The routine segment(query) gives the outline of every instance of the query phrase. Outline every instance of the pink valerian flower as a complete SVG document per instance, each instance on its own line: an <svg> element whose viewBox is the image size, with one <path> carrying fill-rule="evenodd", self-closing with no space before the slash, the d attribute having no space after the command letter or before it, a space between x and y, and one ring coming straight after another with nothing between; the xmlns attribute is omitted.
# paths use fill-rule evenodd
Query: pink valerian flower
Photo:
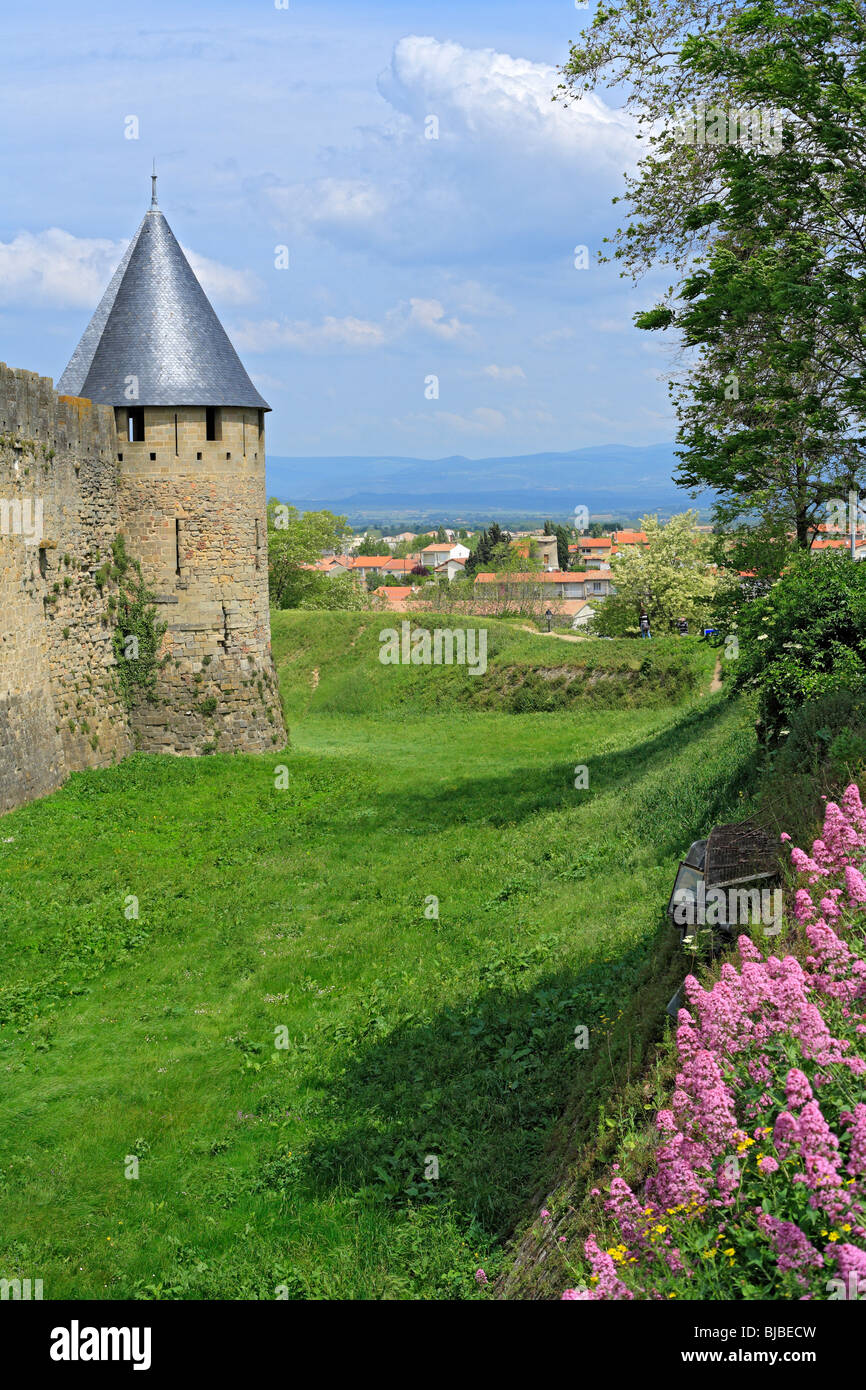
<svg viewBox="0 0 866 1390"><path fill-rule="evenodd" d="M806 926L806 936L815 954L807 957L807 964L811 969L813 983L819 991L850 1003L860 998L866 998L866 961L853 955L848 944L822 919Z"/></svg>
<svg viewBox="0 0 866 1390"><path fill-rule="evenodd" d="M853 1115L850 1119L850 1138L848 1160L846 1167L847 1173L854 1177L866 1175L866 1104L856 1103Z"/></svg>
<svg viewBox="0 0 866 1390"><path fill-rule="evenodd" d="M808 891L803 888L799 888L795 893L794 916L797 922L802 923L810 920L814 917L816 910L812 899Z"/></svg>
<svg viewBox="0 0 866 1390"><path fill-rule="evenodd" d="M812 885L822 876L827 876L830 872L829 868L821 865L796 846L791 852L792 863L796 871L809 874L809 881Z"/></svg>
<svg viewBox="0 0 866 1390"><path fill-rule="evenodd" d="M593 1274L597 1282L594 1288L577 1296L589 1301L616 1300L633 1300L634 1294L619 1278L613 1258L599 1247L594 1236L590 1235L585 1242L584 1249L591 1266Z"/></svg>
<svg viewBox="0 0 866 1390"><path fill-rule="evenodd" d="M841 800L841 807L851 824L860 831L862 836L866 836L866 811L862 804L859 789L856 783L851 783L845 791Z"/></svg>
<svg viewBox="0 0 866 1390"><path fill-rule="evenodd" d="M849 902L852 905L866 904L866 880L858 869L848 864L845 869L845 879Z"/></svg>
<svg viewBox="0 0 866 1390"><path fill-rule="evenodd" d="M811 1213L802 1223L842 1224L849 1243L828 1242L825 1254L856 1273L866 1261L866 1180L866 1103L853 1104L830 1124L826 1117L839 1094L840 1069L860 1077L866 1066L848 1039L866 1033L866 965L859 933L845 928L866 904L866 815L856 786L851 785L837 804L828 801L822 837L813 843L811 856L792 846L792 864L824 889L820 917L812 896L804 886L796 890L795 917L804 926L811 953L804 962L793 956L765 958L750 937L738 940L740 967L726 961L715 984L706 989L691 975L684 986L688 1007L679 1010L676 1038L679 1068L669 1106L657 1113L656 1170L639 1195L615 1176L606 1206L645 1297L660 1297L652 1278L660 1261L687 1278L697 1277L672 1244L677 1222L669 1223L665 1209L720 1211L735 1202L737 1168L723 1159L745 1151L743 1123L757 1125L752 1139L763 1147L772 1124L774 1153L754 1152L758 1171L768 1179L786 1159L800 1169L792 1180L806 1190ZM781 1270L792 1274L804 1297L821 1296L805 1277L808 1270L825 1268L823 1256L783 1205L778 1216L756 1208L731 1214L731 1241L741 1220L753 1221L772 1244ZM594 1290L569 1290L567 1297L596 1299L632 1297L616 1270L622 1251L604 1254L593 1239L584 1246L594 1270ZM766 1186L774 1202L798 1189ZM773 1117L782 1085L787 1108ZM836 1036L835 1020L844 1025L844 1036Z"/></svg>
<svg viewBox="0 0 866 1390"><path fill-rule="evenodd" d="M742 961L747 961L760 962L764 960L762 953L750 937L741 934L737 941L737 949Z"/></svg>
<svg viewBox="0 0 866 1390"><path fill-rule="evenodd" d="M809 1204L814 1209L822 1209L835 1218L845 1212L851 1201L851 1194L843 1185L843 1180L839 1171L840 1155L839 1141L826 1121L816 1100L808 1100L797 1118L785 1111L777 1118L774 1133L775 1147L783 1159L796 1145L804 1171L794 1175L793 1182L805 1184L810 1190Z"/></svg>
<svg viewBox="0 0 866 1390"><path fill-rule="evenodd" d="M476 1269L475 1278L476 1282L480 1285L486 1285L488 1282L488 1278L485 1272L482 1268Z"/></svg>
<svg viewBox="0 0 866 1390"><path fill-rule="evenodd" d="M611 1181L609 1198L605 1204L606 1210L614 1216L623 1240L628 1246L637 1246L645 1243L645 1234L649 1224L647 1217L654 1219L657 1214L654 1208L649 1214L645 1210L647 1203L641 1204L632 1190L624 1180L617 1176Z"/></svg>
<svg viewBox="0 0 866 1390"><path fill-rule="evenodd" d="M826 1253L835 1257L839 1276L847 1286L849 1282L849 1276L853 1273L858 1276L858 1281L866 1278L866 1251L846 1242L826 1246Z"/></svg>
<svg viewBox="0 0 866 1390"><path fill-rule="evenodd" d="M772 1073L769 1068L767 1055L763 1053L756 1058L751 1058L747 1063L747 1068L750 1079L757 1084L765 1085L772 1080Z"/></svg>
<svg viewBox="0 0 866 1390"><path fill-rule="evenodd" d="M786 1158L791 1145L796 1141L797 1133L797 1122L794 1116L783 1110L776 1118L773 1131L773 1144L782 1159Z"/></svg>
<svg viewBox="0 0 866 1390"><path fill-rule="evenodd" d="M820 901L820 908L822 913L827 920L834 921L841 917L841 909L839 906L838 899L841 894L841 889L837 888L830 890Z"/></svg>
<svg viewBox="0 0 866 1390"><path fill-rule="evenodd" d="M770 1239L777 1254L779 1271L799 1271L811 1266L819 1267L823 1266L823 1257L811 1243L801 1229L794 1223L781 1220L769 1214L761 1212L757 1219L758 1226Z"/></svg>
<svg viewBox="0 0 866 1390"><path fill-rule="evenodd" d="M805 1056L824 1066L843 1062L855 1071L866 1068L861 1059L846 1060L844 1055L851 1045L833 1037L812 996L811 982L797 958L788 955L783 961L771 955L766 962L745 961L739 974L729 963L722 967L722 978L709 990L704 990L691 976L686 982L686 992L698 1018L698 1024L690 1023L685 1034L678 1030L678 1043L684 1037L692 1054L707 1049L728 1060L740 1051L761 1047L777 1035L794 1036Z"/></svg>
<svg viewBox="0 0 866 1390"><path fill-rule="evenodd" d="M540 1218L543 1224L547 1224L550 1219L550 1213L548 1209L542 1208L540 1212Z"/></svg>
<svg viewBox="0 0 866 1390"><path fill-rule="evenodd" d="M807 1077L798 1068L792 1068L788 1073L786 1081L786 1095L788 1106L800 1108L813 1098L813 1093Z"/></svg>
<svg viewBox="0 0 866 1390"><path fill-rule="evenodd" d="M835 868L842 869L850 860L851 853L860 847L860 838L857 831L841 808L835 802L827 802L823 832L823 852L826 857L825 861ZM814 848L822 842L816 841L813 847L813 857L818 858Z"/></svg>
<svg viewBox="0 0 866 1390"><path fill-rule="evenodd" d="M647 1196L662 1208L707 1198L707 1187L693 1169L690 1157L691 1149L683 1135L678 1133L671 1138L670 1142L661 1146L656 1152L657 1172L647 1179L646 1190Z"/></svg>

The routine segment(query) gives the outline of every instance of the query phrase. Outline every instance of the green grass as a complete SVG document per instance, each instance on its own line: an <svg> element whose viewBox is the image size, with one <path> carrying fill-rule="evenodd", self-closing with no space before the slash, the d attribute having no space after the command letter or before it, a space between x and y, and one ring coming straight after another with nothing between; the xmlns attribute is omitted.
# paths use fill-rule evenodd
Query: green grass
<svg viewBox="0 0 866 1390"><path fill-rule="evenodd" d="M318 613L314 624L306 612L286 611L273 614L272 630L274 655L280 667L282 697L288 722L310 714L402 717L404 713L483 709L538 713L589 705L599 708L665 707L685 701L709 683L717 653L697 639L661 639L646 643L629 640L572 642L524 631L512 622L430 614ZM382 632L399 629L405 620L414 628L478 629L486 632L486 670L474 675L467 666L426 666L383 664L379 659ZM309 675L315 669L319 683L313 690Z"/></svg>
<svg viewBox="0 0 866 1390"><path fill-rule="evenodd" d="M746 714L715 696L686 696L708 673L703 649L653 650L678 703L662 707L632 643L555 643L511 630L496 634L500 664L574 663L630 681L636 708L601 708L594 693L565 709L527 714L480 709L452 670L383 668L376 659L378 616L278 613L273 634L293 746L286 753L187 760L138 756L113 769L75 775L58 794L8 815L0 825L0 1276L43 1278L46 1297L273 1298L279 1285L293 1298L476 1297L476 1267L493 1274L504 1262L504 1241L557 1164L565 1105L591 1120L603 1103L614 1019L632 1010L635 1066L659 1026L661 977L647 990L647 962L671 970L662 916L677 856L693 837L744 804L755 740ZM584 1054L573 1047L576 1026L589 1026L594 1045ZM575 764L589 767L589 790L574 790ZM139 1179L124 1177L126 1155L139 1157ZM438 1157L439 1179L424 1177L429 1154ZM273 1048L279 1027L288 1030L289 1050ZM289 769L286 790L274 786L279 766Z"/></svg>

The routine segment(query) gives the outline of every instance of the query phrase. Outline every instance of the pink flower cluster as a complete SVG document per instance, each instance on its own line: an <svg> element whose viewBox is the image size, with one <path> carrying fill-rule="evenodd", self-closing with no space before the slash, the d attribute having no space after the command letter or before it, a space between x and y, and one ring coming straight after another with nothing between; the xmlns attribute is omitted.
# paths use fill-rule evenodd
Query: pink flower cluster
<svg viewBox="0 0 866 1390"><path fill-rule="evenodd" d="M866 816L856 784L850 785L839 803L827 803L822 833L809 854L792 846L791 864L809 883L796 890L792 916L801 931L795 954L764 957L749 937L739 937L739 964L723 963L718 981L707 990L691 975L685 983L688 1006L679 1011L676 1039L679 1067L669 1107L657 1113L656 1167L640 1197L617 1175L611 1181L605 1209L619 1240L605 1251L593 1235L585 1243L591 1285L562 1296L584 1300L664 1297L672 1279L694 1280L701 1264L681 1234L699 1221L713 1238L700 1252L704 1261L714 1261L725 1244L725 1271L736 1267L737 1228L766 1243L770 1266L810 1297L824 1279L866 1269L866 1105L853 1097L863 1091L866 1022L866 877ZM820 882L822 895L817 907L810 889Z"/></svg>

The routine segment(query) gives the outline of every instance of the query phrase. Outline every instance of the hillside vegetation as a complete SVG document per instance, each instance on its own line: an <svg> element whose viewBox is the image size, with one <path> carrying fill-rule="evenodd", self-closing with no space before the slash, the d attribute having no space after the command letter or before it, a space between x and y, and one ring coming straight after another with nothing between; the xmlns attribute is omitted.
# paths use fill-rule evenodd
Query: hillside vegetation
<svg viewBox="0 0 866 1390"><path fill-rule="evenodd" d="M305 714L391 715L407 711L488 709L518 712L553 711L578 705L602 708L660 707L683 702L709 681L716 655L695 638L658 640L639 644L627 639L567 641L530 632L504 620L459 618L454 615L321 612L313 623L308 612L286 610L273 613L272 638L287 723ZM485 630L487 671L474 675L466 665L383 665L379 658L382 632L399 629L404 620L414 629Z"/></svg>

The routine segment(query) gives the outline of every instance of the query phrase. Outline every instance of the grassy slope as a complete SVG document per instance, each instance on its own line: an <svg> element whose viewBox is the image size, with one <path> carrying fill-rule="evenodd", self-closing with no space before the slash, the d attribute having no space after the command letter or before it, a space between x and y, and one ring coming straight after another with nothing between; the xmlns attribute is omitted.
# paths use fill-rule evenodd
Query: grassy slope
<svg viewBox="0 0 866 1390"><path fill-rule="evenodd" d="M0 859L3 919L0 947L0 1274L44 1278L46 1296L272 1297L281 1283L296 1297L472 1296L477 1264L496 1270L496 1245L551 1174L551 1136L569 1091L592 1116L600 1095L599 1059L574 1051L575 1026L605 1029L636 987L650 951L657 951L656 995L669 988L670 959L659 924L678 850L703 828L736 807L754 745L745 717L712 697L675 709L590 708L529 715L476 711L447 672L379 668L373 646L362 660L368 615L278 614L274 638L294 747L286 754L191 761L137 757L111 771L76 775L59 794L4 817ZM636 1015L633 1048L658 1025L657 997ZM573 789L575 763L589 765L590 791ZM424 1181L425 1155L439 1156L440 1180ZM418 703L438 712L418 716L404 696L413 679ZM291 1049L273 1051L274 1027L287 1026ZM124 1178L125 1155L140 1155L140 1179ZM615 643L576 645L602 661ZM275 764L289 767L288 789L274 789ZM423 917L428 895L439 897L439 921ZM501 633L516 662L522 634ZM139 897L139 919L124 917L130 893Z"/></svg>
<svg viewBox="0 0 866 1390"><path fill-rule="evenodd" d="M304 714L364 715L436 712L448 708L546 712L579 704L603 708L662 707L681 702L707 684L716 659L713 650L693 639L662 639L645 644L629 640L572 642L527 632L512 622L425 614L417 619L404 614L320 613L313 624L307 612L289 611L273 614L273 648L281 673L281 690L289 722ZM487 671L473 676L466 667L384 665L379 661L380 632L399 629L403 620L418 628L477 628L487 632ZM318 671L318 688L311 690L310 671Z"/></svg>

